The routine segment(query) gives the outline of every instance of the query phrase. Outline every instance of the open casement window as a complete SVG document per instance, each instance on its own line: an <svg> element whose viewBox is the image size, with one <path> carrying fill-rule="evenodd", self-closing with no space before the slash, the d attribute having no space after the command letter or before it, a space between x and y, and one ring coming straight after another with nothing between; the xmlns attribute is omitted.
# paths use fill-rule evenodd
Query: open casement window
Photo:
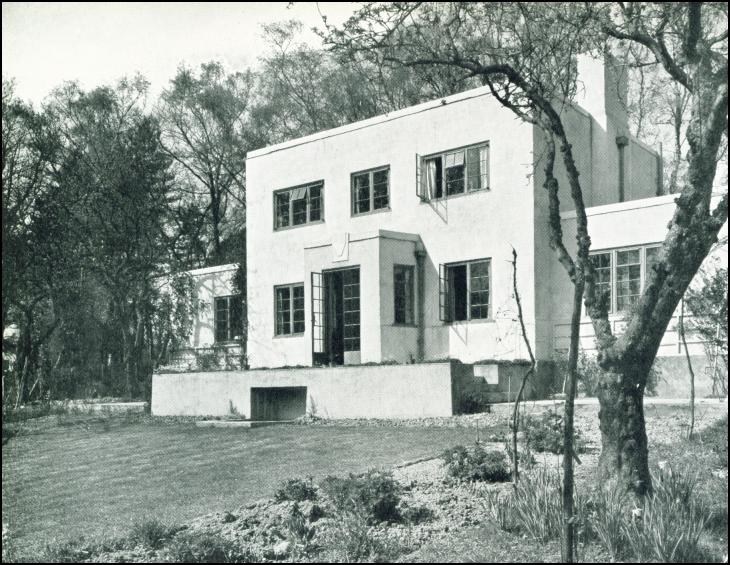
<svg viewBox="0 0 730 565"><path fill-rule="evenodd" d="M323 181L278 191L274 192L274 226L275 230L321 221L323 217Z"/></svg>
<svg viewBox="0 0 730 565"><path fill-rule="evenodd" d="M275 287L275 297L276 335L286 335L303 334L305 329L304 316L304 287L302 282L297 284L281 286Z"/></svg>
<svg viewBox="0 0 730 565"><path fill-rule="evenodd" d="M422 200L430 200L489 189L489 143L484 143L438 154L422 157L417 156L418 194Z"/></svg>
<svg viewBox="0 0 730 565"><path fill-rule="evenodd" d="M389 167L380 168L353 174L351 178L351 189L352 215L363 214L372 211L385 209L389 209Z"/></svg>
<svg viewBox="0 0 730 565"><path fill-rule="evenodd" d="M394 323L402 325L413 325L415 320L414 311L414 267L407 265L394 265Z"/></svg>
<svg viewBox="0 0 730 565"><path fill-rule="evenodd" d="M217 343L241 340L243 331L243 321L242 317L243 305L241 295L234 295L232 296L218 297L214 299L214 312L215 342Z"/></svg>
<svg viewBox="0 0 730 565"><path fill-rule="evenodd" d="M481 259L473 261L440 265L440 287L439 291L440 313L440 320L448 322L481 319L488 319L490 315L490 284L491 272L489 259Z"/></svg>

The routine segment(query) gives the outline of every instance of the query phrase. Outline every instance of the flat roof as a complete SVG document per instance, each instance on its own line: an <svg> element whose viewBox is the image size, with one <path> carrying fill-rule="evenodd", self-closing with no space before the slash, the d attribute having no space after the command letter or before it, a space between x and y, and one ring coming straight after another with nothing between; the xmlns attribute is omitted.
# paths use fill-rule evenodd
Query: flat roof
<svg viewBox="0 0 730 565"><path fill-rule="evenodd" d="M341 126L283 142L248 152L246 158L248 160L319 140L333 137L366 128L416 114L443 107L442 106L485 96L492 96L491 91L486 87L479 87L438 99L422 103L399 110Z"/></svg>

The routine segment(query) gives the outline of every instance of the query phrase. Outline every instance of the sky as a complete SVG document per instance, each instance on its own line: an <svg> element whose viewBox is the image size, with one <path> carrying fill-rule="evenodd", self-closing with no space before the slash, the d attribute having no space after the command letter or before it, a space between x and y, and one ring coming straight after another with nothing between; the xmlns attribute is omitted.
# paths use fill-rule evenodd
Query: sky
<svg viewBox="0 0 730 565"><path fill-rule="evenodd" d="M291 19L300 19L306 29L321 25L320 11L332 24L339 24L351 14L355 7L351 2L273 2L145 3L131 2L109 3L55 3L2 2L2 77L15 80L17 96L37 104L64 80L78 80L84 88L113 83L119 78L140 72L151 82L151 95L156 96L173 76L181 62L193 67L211 60L221 61L232 72L254 65L267 48L262 38L262 24ZM301 38L313 44L320 43L316 35L308 32Z"/></svg>

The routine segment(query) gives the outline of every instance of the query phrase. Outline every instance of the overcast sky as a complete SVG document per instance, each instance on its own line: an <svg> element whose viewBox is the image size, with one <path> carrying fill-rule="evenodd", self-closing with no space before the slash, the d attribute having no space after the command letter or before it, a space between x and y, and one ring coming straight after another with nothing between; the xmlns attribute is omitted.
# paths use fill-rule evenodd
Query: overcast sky
<svg viewBox="0 0 730 565"><path fill-rule="evenodd" d="M288 2L246 3L41 3L6 2L2 5L2 76L16 80L16 92L22 98L38 103L55 87L65 80L79 80L85 88L112 83L119 78L141 72L150 82L154 96L167 84L181 62L194 66L210 60L219 60L231 70L241 70L255 64L266 48L261 38L261 24L299 18L307 29L321 24L320 11L333 23L341 23L354 9L353 2L318 3L297 1L291 8ZM314 43L319 41L313 33L305 38Z"/></svg>

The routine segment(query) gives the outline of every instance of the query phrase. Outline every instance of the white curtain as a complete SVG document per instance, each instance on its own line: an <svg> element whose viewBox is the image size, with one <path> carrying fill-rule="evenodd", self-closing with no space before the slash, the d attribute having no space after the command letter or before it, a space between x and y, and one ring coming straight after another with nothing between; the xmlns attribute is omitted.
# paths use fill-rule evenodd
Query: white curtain
<svg viewBox="0 0 730 565"><path fill-rule="evenodd" d="M436 161L433 159L426 161L426 195L428 199L435 198L437 193L437 176L436 174L437 170Z"/></svg>

